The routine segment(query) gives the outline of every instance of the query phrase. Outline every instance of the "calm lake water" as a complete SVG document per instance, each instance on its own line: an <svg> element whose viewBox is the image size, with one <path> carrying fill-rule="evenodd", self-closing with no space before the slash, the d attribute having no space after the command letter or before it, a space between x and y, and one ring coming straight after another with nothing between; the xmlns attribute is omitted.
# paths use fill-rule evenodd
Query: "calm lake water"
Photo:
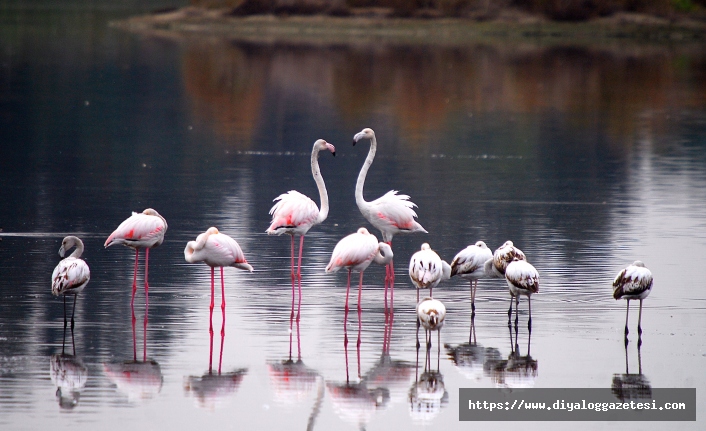
<svg viewBox="0 0 706 431"><path fill-rule="evenodd" d="M706 291L703 286L706 240L706 50L701 46L644 46L621 42L601 47L553 46L541 41L460 46L348 45L320 46L135 35L109 27L109 21L167 5L171 2L69 2L60 7L40 1L5 5L0 10L0 228L0 429L57 429L299 429L505 429L509 426L551 429L663 429L667 423L459 423L459 387L607 388L630 379L655 388L697 388L697 422L679 424L680 429L703 429L706 382ZM534 296L531 340L526 327L526 300L521 301L517 351L506 323L509 295L502 279L479 282L473 341L468 283L455 277L433 291L448 309L440 356L434 345L425 371L425 350L416 351L415 294L406 272L410 256L426 241L447 261L467 245L483 239L493 250L510 238L541 273L540 292ZM336 241L364 225L381 238L360 214L354 200L355 180L368 150L367 141L352 147L352 136L366 126L376 130L379 147L364 190L369 201L393 188L411 196L427 234L399 235L394 240L396 279L394 315L386 315L382 302L384 270L374 264L365 274L362 321L351 312L344 349L345 273L323 273ZM313 142L320 137L337 146L336 158L321 154L320 163L330 196L330 216L307 235L304 250L301 321L290 322L289 238L266 236L272 199L293 188L318 200L308 161ZM150 304L145 322L144 290L138 289L133 327L130 305L134 253L123 247L103 248L104 240L131 211L155 207L170 223L164 244L150 254ZM255 272L226 269L226 323L216 307L213 340L209 336L210 274L206 266L185 264L183 246L211 225L237 239ZM81 236L93 278L77 301L75 330L64 337L62 301L50 294L50 279L61 240L67 233ZM655 277L654 290L644 304L642 347L637 347L637 306L631 307L629 346L623 344L625 302L612 300L612 280L619 270L636 259L644 261ZM437 378L437 392L425 401L420 388L430 374Z"/></svg>

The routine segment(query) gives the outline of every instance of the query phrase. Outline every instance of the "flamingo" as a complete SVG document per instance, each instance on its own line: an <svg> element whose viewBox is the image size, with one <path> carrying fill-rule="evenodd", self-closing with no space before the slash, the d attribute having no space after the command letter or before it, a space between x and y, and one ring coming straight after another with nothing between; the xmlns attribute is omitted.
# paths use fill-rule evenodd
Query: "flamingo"
<svg viewBox="0 0 706 431"><path fill-rule="evenodd" d="M69 256L59 262L53 271L52 278L52 295L57 296L62 295L64 304L64 330L67 326L66 309L66 295L74 295L74 304L71 319L71 328L73 331L74 325L74 318L76 302L76 298L81 291L85 288L90 279L90 271L86 262L80 258L84 250L84 244L77 236L67 236L62 240L62 244L58 253L63 258L68 250L74 247L76 248Z"/></svg>
<svg viewBox="0 0 706 431"><path fill-rule="evenodd" d="M374 130L367 128L354 135L353 145L364 138L370 140L370 148L357 180L355 194L357 206L365 218L375 227L381 231L384 242L391 246L393 237L396 233L411 233L420 232L429 233L414 219L418 216L413 209L416 205L410 201L409 195L398 195L396 190L391 190L381 197L370 202L366 201L363 196L363 190L366 176L375 156L377 145ZM385 304L387 308L387 288L389 283L391 291L391 307L394 293L394 267L391 260L386 268L385 291Z"/></svg>
<svg viewBox="0 0 706 431"><path fill-rule="evenodd" d="M531 325L532 321L531 312L531 294L539 292L539 274L535 267L526 261L516 256L507 266L505 272L505 276L511 296L511 301L509 315L511 315L512 307L512 299L515 299L516 318L515 323L516 327L518 321L517 312L519 304L519 296L524 294L528 299L529 315L528 328L531 332Z"/></svg>
<svg viewBox="0 0 706 431"><path fill-rule="evenodd" d="M351 271L358 271L360 274L359 278L358 299L358 313L360 318L361 308L360 297L362 289L363 273L372 262L385 266L392 260L393 256L391 248L387 243L381 242L365 228L361 227L357 232L349 235L340 240L334 248L330 261L325 269L326 273L338 272L342 267L348 269L348 278L346 296L345 312L347 317L348 309L348 302L350 287Z"/></svg>
<svg viewBox="0 0 706 431"><path fill-rule="evenodd" d="M514 246L512 241L508 240L494 252L491 261L486 261L484 265L486 276L493 278L504 278L506 269L509 263L511 263L516 256L520 260L526 260L525 254L518 248Z"/></svg>
<svg viewBox="0 0 706 431"><path fill-rule="evenodd" d="M430 288L429 296L433 296L432 293L433 287L437 286L440 281L449 279L451 275L451 268L448 263L442 260L437 253L432 250L427 242L421 245L421 250L417 252L411 257L409 267L409 274L410 278L417 289L417 300L419 303L419 289Z"/></svg>
<svg viewBox="0 0 706 431"><path fill-rule="evenodd" d="M437 330L438 334L437 342L440 349L440 331L443 326L446 312L446 309L443 303L430 297L427 297L418 302L416 309L418 320L425 329L425 331L429 334L426 340L427 342L427 348L429 348L431 344L431 331Z"/></svg>
<svg viewBox="0 0 706 431"><path fill-rule="evenodd" d="M166 220L155 210L151 208L147 208L141 213L132 212L132 216L122 222L118 227L107 239L104 245L106 248L116 244L121 244L134 249L136 254L135 261L131 304L131 308L134 304L134 299L137 288L136 280L137 274L139 251L141 248L145 248L145 288L146 304L148 307L148 267L149 249L161 245L168 227Z"/></svg>
<svg viewBox="0 0 706 431"><path fill-rule="evenodd" d="M640 300L640 305L638 323L638 335L642 334L641 324L642 301L650 294L653 284L653 278L650 270L645 267L644 263L638 260L633 263L619 272L613 283L614 291L612 296L616 299L627 299L626 315L625 336L626 338L628 333L629 300Z"/></svg>
<svg viewBox="0 0 706 431"><path fill-rule="evenodd" d="M318 209L314 201L300 192L293 190L282 194L274 199L275 203L269 212L272 216L272 221L266 233L270 235L290 234L291 238L291 278L294 283L295 276L301 281L301 266L304 238L309 229L315 225L322 223L327 217L329 210L328 196L324 181L319 168L318 155L321 150L329 150L335 158L335 147L321 138L314 143L311 155L311 170L318 189L322 207ZM295 235L300 235L299 248L299 254L296 275L294 264L295 245L294 240ZM301 284L299 284L299 303L301 303ZM292 303L294 300L294 284L292 284Z"/></svg>
<svg viewBox="0 0 706 431"><path fill-rule="evenodd" d="M211 267L211 294L210 313L211 321L210 330L211 336L213 333L212 320L214 305L214 273L215 267L220 267L220 271L222 292L222 299L221 308L223 315L223 325L225 324L225 310L226 306L223 267L230 266L252 272L253 268L247 261L238 243L229 236L222 233L215 227L210 227L207 231L199 235L195 241L189 241L184 251L185 260L189 263L197 263L202 262ZM225 334L223 326L221 331L222 336Z"/></svg>
<svg viewBox="0 0 706 431"><path fill-rule="evenodd" d="M451 276L458 275L470 281L471 293L471 302L472 315L475 311L474 303L478 280L486 276L485 264L488 260L492 261L493 255L491 251L483 241L477 241L476 243L467 247L459 252L454 258L451 264Z"/></svg>

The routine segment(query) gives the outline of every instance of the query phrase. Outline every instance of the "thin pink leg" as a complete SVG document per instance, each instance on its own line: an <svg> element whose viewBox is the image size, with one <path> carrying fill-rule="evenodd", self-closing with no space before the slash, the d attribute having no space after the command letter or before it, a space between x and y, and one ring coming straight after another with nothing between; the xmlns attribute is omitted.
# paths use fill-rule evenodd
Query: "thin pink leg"
<svg viewBox="0 0 706 431"><path fill-rule="evenodd" d="M146 362L147 354L147 338L148 316L148 305L146 305L145 310L143 329L143 362Z"/></svg>
<svg viewBox="0 0 706 431"><path fill-rule="evenodd" d="M136 281L138 266L139 249L135 249L136 255L135 259L134 272L132 291L131 306L131 308L134 304L134 300L137 288ZM134 316L134 311L133 314Z"/></svg>
<svg viewBox="0 0 706 431"><path fill-rule="evenodd" d="M209 331L212 335L213 331L212 320L214 306L215 306L214 296L215 292L214 293L215 288L214 271L214 267L211 267L211 300L209 308L210 314L210 322Z"/></svg>
<svg viewBox="0 0 706 431"><path fill-rule="evenodd" d="M133 347L133 360L136 361L136 319L134 310L134 306L131 304L132 317L131 321L132 325Z"/></svg>
<svg viewBox="0 0 706 431"><path fill-rule="evenodd" d="M301 273L302 257L303 251L304 237L303 234L300 238L298 261L297 277L298 281L298 294L299 296L298 301L298 305L297 322L299 319L299 313L301 306L302 297L301 282Z"/></svg>
<svg viewBox="0 0 706 431"><path fill-rule="evenodd" d="M149 248L146 248L145 255L145 303L147 308L149 306L148 291L149 287L148 282L148 264L149 252Z"/></svg>
<svg viewBox="0 0 706 431"><path fill-rule="evenodd" d="M223 267L220 267L221 282L222 290L222 302L221 306L222 312L222 323L221 336L223 337L225 334L225 314L226 304L225 295L224 278Z"/></svg>
<svg viewBox="0 0 706 431"><path fill-rule="evenodd" d="M221 332L221 342L219 358L218 371L219 376L221 373L222 362L223 354L224 343L225 333L225 311L223 311L223 316Z"/></svg>
<svg viewBox="0 0 706 431"><path fill-rule="evenodd" d="M384 308L386 312L388 308L388 293L389 273L389 267L387 264L385 267L386 275L385 274L384 288Z"/></svg>
<svg viewBox="0 0 706 431"><path fill-rule="evenodd" d="M344 345L348 346L347 345L348 340L347 337L347 320L349 309L348 300L349 302L350 282L351 275L351 271L352 270L348 269L348 275L346 295L344 313Z"/></svg>
<svg viewBox="0 0 706 431"><path fill-rule="evenodd" d="M211 374L212 372L212 367L213 347L213 331L210 331L209 336L210 334L210 340L209 359L209 366L208 373Z"/></svg>
<svg viewBox="0 0 706 431"><path fill-rule="evenodd" d="M291 277L293 281L295 276L294 258L295 252L295 248L294 235L290 235L291 239Z"/></svg>

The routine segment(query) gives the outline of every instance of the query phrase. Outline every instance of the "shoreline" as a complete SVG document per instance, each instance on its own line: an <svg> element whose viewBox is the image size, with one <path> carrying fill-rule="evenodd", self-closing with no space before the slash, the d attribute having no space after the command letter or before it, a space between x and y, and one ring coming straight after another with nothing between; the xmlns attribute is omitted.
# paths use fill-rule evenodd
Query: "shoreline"
<svg viewBox="0 0 706 431"><path fill-rule="evenodd" d="M480 21L464 18L394 18L375 16L361 16L339 17L323 15L303 16L286 16L256 15L244 17L229 16L226 10L212 10L193 7L187 7L171 11L138 16L111 22L109 26L132 32L167 37L183 36L196 37L215 37L256 42L277 42L322 44L387 42L396 43L462 45L494 41L534 42L552 44L570 43L581 44L609 44L620 43L670 45L706 45L706 22L687 20L671 21L661 18L635 14L618 14L611 17L582 22L556 22L529 15L502 16L496 20Z"/></svg>

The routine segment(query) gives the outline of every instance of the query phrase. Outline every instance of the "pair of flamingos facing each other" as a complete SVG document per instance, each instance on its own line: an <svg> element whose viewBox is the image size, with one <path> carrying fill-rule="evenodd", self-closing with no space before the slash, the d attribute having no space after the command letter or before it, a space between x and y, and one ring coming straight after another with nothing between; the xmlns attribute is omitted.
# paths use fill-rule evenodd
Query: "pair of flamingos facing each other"
<svg viewBox="0 0 706 431"><path fill-rule="evenodd" d="M366 176L375 156L377 144L373 129L367 128L354 135L353 144L363 139L370 139L370 149L358 177L355 192L356 203L366 219L381 231L384 242L378 244L376 238L363 228L338 243L326 271L334 272L343 267L349 270L348 291L350 287L350 270L361 272L359 290L362 286L362 273L372 261L386 266L385 291L385 304L387 308L387 287L391 288L391 304L393 299L394 273L391 245L393 236L398 233L428 232L415 220L414 204L407 195L399 195L393 190L372 202L364 201L363 190ZM291 235L291 276L301 280L301 264L304 236L311 227L324 221L327 217L329 208L327 191L318 165L318 153L328 149L335 157L335 147L321 138L314 144L311 155L311 169L321 198L321 209L307 196L292 190L275 198L275 205L271 208L272 222L266 233L280 235L284 233ZM135 249L136 254L131 305L134 301L139 251L140 247L145 249L145 282L146 302L148 306L148 265L149 249L162 244L167 227L167 221L153 209L147 209L140 213L135 213L118 227L105 242L106 247L116 244L122 244ZM236 241L211 227L194 241L188 242L184 255L188 262L204 262L212 268L212 293L211 310L213 309L214 267L221 266L221 282L223 291L223 266L232 266L252 271ZM512 297L519 301L519 293L528 296L533 292L526 285L537 271L529 264L520 264L507 275L505 270L511 262L506 260L504 266L490 265L486 258L482 272L477 267L465 265L463 254L474 246L470 246L457 255L451 266L451 275L459 275L472 281L472 309L478 280L483 276L507 277ZM90 278L88 267L80 258L84 246L77 237L66 237L59 255L76 244L77 250L70 256L72 265L60 263L54 271L52 290L55 295L78 294L85 286ZM640 299L640 312L643 298L648 295L651 288L651 274L638 273L639 280L629 279L625 283L615 280L616 291L615 298L623 297L629 299ZM300 235L299 254L296 273L294 269L294 235ZM410 267L410 275L417 288L432 287L425 282L418 283L412 275L413 257ZM625 294L618 294L618 284L625 285ZM420 252L432 252L426 243ZM301 303L301 283L299 283L299 300ZM524 255L516 259L524 263ZM69 272L76 278L69 281ZM447 277L449 271L442 271ZM437 285L440 279L431 284ZM224 298L221 307L225 308ZM294 284L292 293L294 301Z"/></svg>

